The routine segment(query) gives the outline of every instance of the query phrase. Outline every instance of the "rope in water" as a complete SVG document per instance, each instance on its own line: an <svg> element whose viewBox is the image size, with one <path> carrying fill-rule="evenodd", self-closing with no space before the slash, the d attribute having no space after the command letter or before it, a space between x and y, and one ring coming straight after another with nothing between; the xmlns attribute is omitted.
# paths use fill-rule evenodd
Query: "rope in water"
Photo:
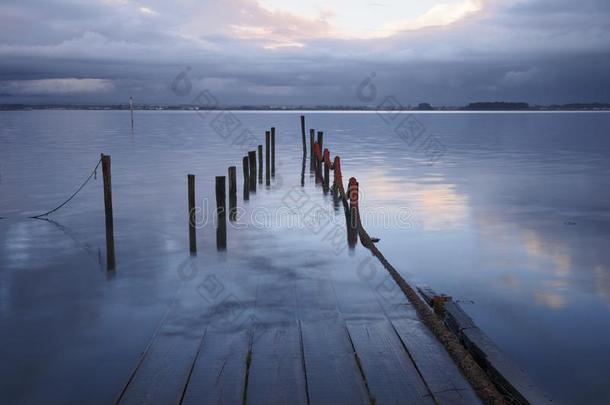
<svg viewBox="0 0 610 405"><path fill-rule="evenodd" d="M58 206L47 212L35 216L31 216L28 218L39 219L46 216L60 209L74 198L96 174L98 168L101 163L101 157L97 163L90 175L87 178L73 194L66 200Z"/></svg>

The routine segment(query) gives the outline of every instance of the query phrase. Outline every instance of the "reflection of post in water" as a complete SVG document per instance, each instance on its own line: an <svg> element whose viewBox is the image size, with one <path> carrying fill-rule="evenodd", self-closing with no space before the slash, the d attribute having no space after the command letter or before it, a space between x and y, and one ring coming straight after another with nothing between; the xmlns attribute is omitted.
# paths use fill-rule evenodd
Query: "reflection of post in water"
<svg viewBox="0 0 610 405"><path fill-rule="evenodd" d="M90 258L100 266L100 269L102 269L102 263L101 250L98 245L96 250L86 242L82 242L84 238L75 231L53 220L46 218L34 218L40 220L45 221L55 226L71 239L85 251Z"/></svg>
<svg viewBox="0 0 610 405"><path fill-rule="evenodd" d="M111 183L111 156L102 154L101 157L102 162L103 184L104 195L105 215L107 262L107 270L115 270L115 254L114 247L113 224L112 194Z"/></svg>
<svg viewBox="0 0 610 405"><path fill-rule="evenodd" d="M248 156L244 156L243 159L243 197L244 201L250 200L249 199L249 160Z"/></svg>
<svg viewBox="0 0 610 405"><path fill-rule="evenodd" d="M237 203L236 176L236 167L234 166L228 168L229 193L229 220L233 222L236 218Z"/></svg>
<svg viewBox="0 0 610 405"><path fill-rule="evenodd" d="M358 183L354 177L349 179L348 190L348 196L350 204L349 214L348 233L348 241L350 245L355 244L357 240L357 230L359 223L358 200Z"/></svg>
<svg viewBox="0 0 610 405"><path fill-rule="evenodd" d="M256 151L249 151L248 153L249 165L249 179L250 191L256 192Z"/></svg>
<svg viewBox="0 0 610 405"><path fill-rule="evenodd" d="M356 228L352 226L351 216L349 212L350 211L344 211L346 223L348 248L352 249L356 247L357 242L357 232Z"/></svg>
<svg viewBox="0 0 610 405"><path fill-rule="evenodd" d="M195 225L196 221L195 212L195 177L192 173L187 175L188 183L188 202L189 224L189 249L191 254L196 254L197 249L196 244L196 230Z"/></svg>
<svg viewBox="0 0 610 405"><path fill-rule="evenodd" d="M217 228L217 250L226 250L226 244L227 231L226 218L226 205L225 182L225 176L217 176L215 188L216 188L216 210L218 227Z"/></svg>
<svg viewBox="0 0 610 405"><path fill-rule="evenodd" d="M306 155L304 154L302 158L302 162L301 179L301 186L304 186L305 182L305 175L306 159Z"/></svg>
<svg viewBox="0 0 610 405"><path fill-rule="evenodd" d="M262 185L263 177L263 147L262 145L258 145L258 183Z"/></svg>

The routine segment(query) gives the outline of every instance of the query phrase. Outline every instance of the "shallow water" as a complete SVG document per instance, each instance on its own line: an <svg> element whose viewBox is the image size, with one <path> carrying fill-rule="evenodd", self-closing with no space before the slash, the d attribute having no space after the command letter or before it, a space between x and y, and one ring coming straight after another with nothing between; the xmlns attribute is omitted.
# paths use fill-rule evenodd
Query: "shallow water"
<svg viewBox="0 0 610 405"><path fill-rule="evenodd" d="M235 113L240 125L233 133L218 133L209 125L218 113L202 115L191 112L136 112L134 133L129 130L129 113L92 111L0 112L0 238L0 355L0 396L28 403L55 397L60 402L97 398L101 404L113 399L184 282L185 260L189 261L186 202L186 173L197 175L198 205L207 197L213 205L214 175L226 175L227 166L237 165L239 205L241 201L241 159L245 148L234 144L242 130L249 129L260 143L268 126L277 127L278 175L270 190L262 186L246 206L243 223L259 222L261 227L229 228L227 252L216 252L213 224L208 222L198 234L197 266L233 279L253 277L278 287L299 281L308 271L340 268L333 281L355 297L362 293L363 284L345 269L345 263L360 264L368 256L363 248L347 249L344 238L332 243L310 228L297 229L284 214L281 225L271 220L295 186L300 190L301 148L298 113ZM307 126L325 130L324 144L341 157L344 176L358 178L367 230L381 239L378 246L411 284L427 284L458 299L477 323L555 400L562 403L608 403L610 398L605 386L610 377L610 253L606 247L610 229L610 192L606 184L610 174L610 113L498 114L431 113L413 115L425 130L447 151L432 165L427 154L393 131L397 117L372 113L311 113L307 113ZM101 174L65 207L51 216L55 223L25 218L51 209L69 196L94 168L101 152L112 155L117 271L109 275L104 269L105 251ZM333 207L329 197L323 198L306 169L305 180L309 204ZM253 297L251 288L231 292L247 306ZM264 268L286 269L288 277L267 279ZM259 271L248 277L248 268Z"/></svg>

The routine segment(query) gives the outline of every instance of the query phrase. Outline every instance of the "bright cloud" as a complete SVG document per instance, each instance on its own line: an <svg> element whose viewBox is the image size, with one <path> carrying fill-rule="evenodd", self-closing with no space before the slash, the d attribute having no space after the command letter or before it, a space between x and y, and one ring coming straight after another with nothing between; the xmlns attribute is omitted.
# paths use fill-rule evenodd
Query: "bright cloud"
<svg viewBox="0 0 610 405"><path fill-rule="evenodd" d="M287 2L279 0L262 0L258 3L271 13L280 14L288 13L292 15L311 20L318 20L328 25L330 30L323 32L304 31L303 35L330 37L346 39L365 39L389 37L401 31L417 29L433 26L447 25L457 21L474 12L481 10L483 5L483 0L422 0L417 2L400 0L380 0L376 2L368 0L338 0L331 3L318 0L303 0Z"/></svg>

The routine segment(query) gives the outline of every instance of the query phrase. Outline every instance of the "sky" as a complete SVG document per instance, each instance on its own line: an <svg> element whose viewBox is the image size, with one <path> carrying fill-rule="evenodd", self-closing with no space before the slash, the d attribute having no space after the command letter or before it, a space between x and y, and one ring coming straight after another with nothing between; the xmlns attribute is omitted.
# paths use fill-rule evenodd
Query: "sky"
<svg viewBox="0 0 610 405"><path fill-rule="evenodd" d="M425 102L453 107L476 101L521 101L533 104L610 101L610 1L606 0L306 0L140 1L118 0L2 0L0 7L0 103L84 103L93 104L126 103L132 96L136 104L193 104L202 93L219 105L368 105L391 95L404 106ZM376 93L374 100L362 92L373 87Z"/></svg>

